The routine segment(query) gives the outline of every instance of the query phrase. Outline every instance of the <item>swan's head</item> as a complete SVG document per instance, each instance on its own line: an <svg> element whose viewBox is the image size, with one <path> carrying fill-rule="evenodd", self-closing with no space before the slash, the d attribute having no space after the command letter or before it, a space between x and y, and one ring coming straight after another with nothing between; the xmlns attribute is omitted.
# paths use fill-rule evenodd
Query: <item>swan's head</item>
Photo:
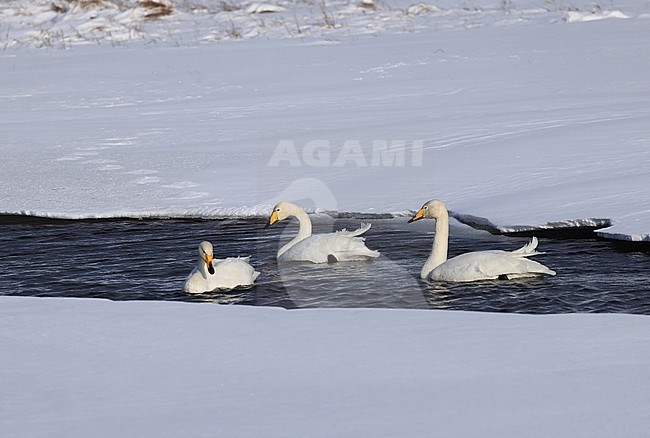
<svg viewBox="0 0 650 438"><path fill-rule="evenodd" d="M425 203L415 214L408 222L409 223L414 222L418 220L427 218L428 219L432 218L436 219L447 215L447 211L444 203L436 199L432 199Z"/></svg>
<svg viewBox="0 0 650 438"><path fill-rule="evenodd" d="M285 219L291 216L295 216L298 211L303 211L300 207L292 203L288 202L281 202L276 204L269 218L269 220L265 228L267 228L277 222Z"/></svg>
<svg viewBox="0 0 650 438"><path fill-rule="evenodd" d="M212 263L213 257L213 247L211 243L207 241L204 241L200 243L198 251L199 259L203 261L207 265L208 271L211 275L215 273L214 268Z"/></svg>

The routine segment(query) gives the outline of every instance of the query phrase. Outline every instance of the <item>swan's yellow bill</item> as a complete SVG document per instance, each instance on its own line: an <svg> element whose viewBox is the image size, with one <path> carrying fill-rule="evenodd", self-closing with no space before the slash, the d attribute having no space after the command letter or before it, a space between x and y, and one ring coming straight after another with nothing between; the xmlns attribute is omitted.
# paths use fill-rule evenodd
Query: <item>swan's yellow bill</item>
<svg viewBox="0 0 650 438"><path fill-rule="evenodd" d="M272 225L279 220L278 217L277 211L275 209L270 216L268 226Z"/></svg>
<svg viewBox="0 0 650 438"><path fill-rule="evenodd" d="M424 210L422 209L421 209L407 222L409 223L422 219L424 214Z"/></svg>
<svg viewBox="0 0 650 438"><path fill-rule="evenodd" d="M208 273L211 275L214 275L215 271L214 267L212 263L213 259L213 255L209 254L205 254L204 260L206 263L208 269Z"/></svg>
<svg viewBox="0 0 650 438"><path fill-rule="evenodd" d="M213 259L213 256L206 253L204 259L207 265L210 266L211 263Z"/></svg>

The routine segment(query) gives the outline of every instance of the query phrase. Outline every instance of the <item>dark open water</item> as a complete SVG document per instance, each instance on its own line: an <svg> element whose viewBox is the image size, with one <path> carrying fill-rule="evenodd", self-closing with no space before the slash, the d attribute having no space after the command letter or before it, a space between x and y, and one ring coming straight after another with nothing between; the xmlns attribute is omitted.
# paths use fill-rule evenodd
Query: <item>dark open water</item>
<svg viewBox="0 0 650 438"><path fill-rule="evenodd" d="M493 281L463 284L429 284L419 279L419 272L431 248L433 221L423 221L406 226L406 219L376 220L366 236L368 246L381 252L382 256L374 261L332 265L290 264L278 266L275 259L280 239L287 241L298 229L293 225L280 224L264 231L262 220L190 220L38 221L28 224L4 217L0 229L0 295L55 297L91 297L115 300L151 300L198 301L292 308L315 307L366 307L443 309L527 313L616 312L650 314L650 246L629 246L595 239L569 240L541 239L538 249L547 253L534 258L558 272L556 277L514 281ZM182 291L183 281L195 265L197 247L200 240L211 240L217 257L252 255L252 263L262 274L253 288L227 292L190 295ZM468 251L491 249L514 250L527 242L528 238L510 238L454 227L450 241L450 257ZM358 227L360 220L333 220L314 223L314 232L329 232L334 229Z"/></svg>

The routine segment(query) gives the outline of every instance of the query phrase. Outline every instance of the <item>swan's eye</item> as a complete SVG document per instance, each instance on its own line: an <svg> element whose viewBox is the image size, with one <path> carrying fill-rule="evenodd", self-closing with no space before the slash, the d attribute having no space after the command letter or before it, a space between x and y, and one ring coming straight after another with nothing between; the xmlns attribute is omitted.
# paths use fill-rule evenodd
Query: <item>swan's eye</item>
<svg viewBox="0 0 650 438"><path fill-rule="evenodd" d="M279 208L275 211L280 212L280 208Z"/></svg>
<svg viewBox="0 0 650 438"><path fill-rule="evenodd" d="M426 210L428 209L428 206L424 206L423 209Z"/></svg>

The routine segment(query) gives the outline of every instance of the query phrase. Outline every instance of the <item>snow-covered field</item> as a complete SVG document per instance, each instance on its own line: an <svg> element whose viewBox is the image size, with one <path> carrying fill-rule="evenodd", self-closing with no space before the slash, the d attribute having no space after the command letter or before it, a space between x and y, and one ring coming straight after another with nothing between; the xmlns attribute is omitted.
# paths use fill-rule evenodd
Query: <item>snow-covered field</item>
<svg viewBox="0 0 650 438"><path fill-rule="evenodd" d="M488 219L497 229L612 223L601 234L620 239L650 240L650 4L645 1L498 1L444 0L429 4L401 1L294 1L252 2L85 0L9 1L0 4L0 211L58 217L266 215L278 199L296 200L312 210L403 214L432 197L442 198L455 213ZM642 437L650 427L650 320L644 316L606 315L529 316L427 311L329 310L292 311L193 304L0 297L0 434L10 436L490 436Z"/></svg>
<svg viewBox="0 0 650 438"><path fill-rule="evenodd" d="M0 211L71 217L130 215L264 215L277 198L295 198L314 209L382 213L411 211L433 196L444 200L455 213L486 218L503 231L519 226L614 224L602 232L608 236L636 240L650 240L650 75L650 6L642 2L441 2L429 8L404 2L378 2L373 8L352 2L270 2L285 11L256 14L248 2L230 12L180 1L169 15L147 20L135 2L69 2L67 9L48 2L13 2L6 2L0 20L5 49L0 53L2 150L0 182L5 191ZM224 19L244 29L234 41L214 42L207 37ZM273 25L282 20L307 22L300 29ZM119 35L118 26L137 26L138 36ZM60 36L45 46L35 29ZM320 23L326 10L337 25ZM96 29L111 29L109 37Z"/></svg>
<svg viewBox="0 0 650 438"><path fill-rule="evenodd" d="M630 315L569 315L541 316L435 311L365 310L287 310L162 302L114 302L98 300L17 298L3 297L0 301L0 351L4 352L0 373L0 428L3 436L92 436L381 437L645 437L650 426L650 366L650 318Z"/></svg>

